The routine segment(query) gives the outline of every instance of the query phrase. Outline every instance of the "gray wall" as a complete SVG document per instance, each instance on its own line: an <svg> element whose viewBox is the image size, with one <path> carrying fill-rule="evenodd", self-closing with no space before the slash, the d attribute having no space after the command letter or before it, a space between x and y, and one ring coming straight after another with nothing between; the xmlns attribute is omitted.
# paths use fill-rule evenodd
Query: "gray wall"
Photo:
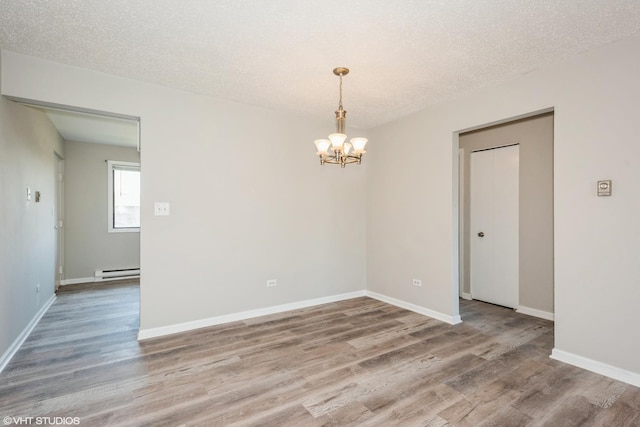
<svg viewBox="0 0 640 427"><path fill-rule="evenodd" d="M107 184L107 164L104 160L115 160L131 162L140 162L140 155L135 148L66 141L65 146L65 280L73 279L92 278L95 270L113 268L136 268L140 266L140 234L136 232L107 233L108 220L107 209L108 205Z"/></svg>
<svg viewBox="0 0 640 427"><path fill-rule="evenodd" d="M55 241L54 218L55 172L56 163L54 151L63 155L63 141L45 114L37 110L17 104L0 96L0 304L0 355L7 351L42 307L53 297L55 284ZM35 191L40 191L42 196L39 203L35 203ZM27 200L27 188L31 188L31 201ZM36 284L40 284L40 292L36 293Z"/></svg>
<svg viewBox="0 0 640 427"><path fill-rule="evenodd" d="M542 115L459 135L459 146L464 149L464 210L463 214L464 228L463 242L464 262L463 293L470 293L470 253L469 249L470 235L469 225L470 215L470 153L475 150L500 146L516 143L520 145L520 167L519 244L519 305L553 313L553 135L553 113Z"/></svg>
<svg viewBox="0 0 640 427"><path fill-rule="evenodd" d="M640 34L539 70L442 102L425 110L367 131L372 145L368 148L367 205L367 289L440 312L455 315L459 313L458 244L458 134L463 131L505 122L538 112L554 110L553 186L554 196L554 295L555 341L552 357L640 384L640 340L629 339L631 325L640 325L640 313L637 302L640 298L640 250L640 222L636 219L640 206L640 171L635 160L640 157L640 146L637 142L637 119L640 115L640 84ZM613 196L601 197L596 196L596 182L603 179L613 179ZM411 277L422 279L422 287L411 286Z"/></svg>
<svg viewBox="0 0 640 427"><path fill-rule="evenodd" d="M190 322L204 322L231 314L362 291L366 284L365 265L366 172L369 162L344 168L320 165L313 144L314 140L333 131L334 124L330 119L296 117L283 113L226 101L11 53L2 50L2 92L7 95L139 117L141 134L142 192L140 247L142 276L141 281L140 334ZM154 216L154 202L170 202L170 216ZM277 279L277 287L266 287L266 280Z"/></svg>

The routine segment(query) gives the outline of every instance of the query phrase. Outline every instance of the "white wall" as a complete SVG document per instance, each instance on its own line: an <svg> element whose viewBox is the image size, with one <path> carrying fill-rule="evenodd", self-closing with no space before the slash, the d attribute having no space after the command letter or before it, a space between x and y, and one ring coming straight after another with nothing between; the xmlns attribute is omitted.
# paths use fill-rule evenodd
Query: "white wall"
<svg viewBox="0 0 640 427"><path fill-rule="evenodd" d="M111 233L107 232L108 218L108 197L107 193L108 177L106 160L113 160L131 162L140 162L140 155L136 148L72 141L65 141L65 280L84 279L93 279L95 270L122 268L138 268L140 264L140 232L123 232Z"/></svg>
<svg viewBox="0 0 640 427"><path fill-rule="evenodd" d="M0 356L7 354L36 315L53 298L55 283L55 238L53 209L54 205L56 166L54 151L64 155L62 139L45 114L35 109L23 106L0 97L0 296ZM35 191L41 191L41 202L35 203ZM27 201L27 188L31 188L31 200ZM0 357L0 368L5 361L5 357ZM40 284L40 292L36 293L36 284Z"/></svg>
<svg viewBox="0 0 640 427"><path fill-rule="evenodd" d="M597 363L635 374L634 379L640 384L640 341L636 338L640 320L640 269L640 222L637 218L640 211L640 172L636 159L640 158L637 125L640 114L640 34L630 38L503 84L467 95L369 132L370 140L378 142L370 154L367 237L367 269L368 289L450 314L456 314L457 274L457 254L454 222L457 228L456 193L457 132L550 108L555 108L554 162L555 244L555 351L582 357ZM613 197L596 197L596 182L600 179L613 179ZM423 288L411 287L410 277L423 278Z"/></svg>
<svg viewBox="0 0 640 427"><path fill-rule="evenodd" d="M141 330L255 309L365 289L365 164L344 169L319 165L312 140L333 130L334 122L308 119L205 97L8 52L2 50L2 90L5 95L128 115L141 118L142 211L141 220ZM171 202L171 216L153 217L154 201ZM278 287L266 288L267 279L277 279Z"/></svg>

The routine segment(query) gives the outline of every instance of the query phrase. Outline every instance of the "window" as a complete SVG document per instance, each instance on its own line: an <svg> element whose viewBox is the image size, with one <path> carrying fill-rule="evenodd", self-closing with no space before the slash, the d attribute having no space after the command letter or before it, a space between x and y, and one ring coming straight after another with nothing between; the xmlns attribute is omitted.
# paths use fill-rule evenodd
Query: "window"
<svg viewBox="0 0 640 427"><path fill-rule="evenodd" d="M140 167L139 163L112 161L107 161L108 167L108 232L139 232L140 226Z"/></svg>

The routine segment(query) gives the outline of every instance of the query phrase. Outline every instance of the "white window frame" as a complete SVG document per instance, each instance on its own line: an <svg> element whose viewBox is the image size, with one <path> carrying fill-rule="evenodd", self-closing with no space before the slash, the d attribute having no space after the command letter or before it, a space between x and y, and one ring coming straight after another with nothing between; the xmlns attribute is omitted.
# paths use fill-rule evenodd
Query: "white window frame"
<svg viewBox="0 0 640 427"><path fill-rule="evenodd" d="M121 170L126 169L140 171L140 163L119 161L107 160L107 170L108 178L107 176L108 188L108 215L107 220L109 233L134 232L140 233L140 227L124 228L114 228L113 224L114 222L114 196L113 175L114 167Z"/></svg>

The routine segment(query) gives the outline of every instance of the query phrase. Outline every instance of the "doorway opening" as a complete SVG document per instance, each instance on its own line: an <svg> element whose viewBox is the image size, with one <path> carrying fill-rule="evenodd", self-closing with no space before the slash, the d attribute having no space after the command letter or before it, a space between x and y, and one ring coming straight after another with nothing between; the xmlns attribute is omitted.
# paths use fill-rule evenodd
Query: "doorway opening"
<svg viewBox="0 0 640 427"><path fill-rule="evenodd" d="M68 285L85 284L91 285L114 280L138 280L140 272L140 232L139 217L140 179L137 175L137 190L132 192L131 185L118 181L117 188L108 185L110 175L109 162L133 165L140 171L140 121L138 117L30 100L12 98L12 100L41 111L47 116L64 141L64 153L54 153L57 167L55 181L55 204L54 208L56 241L55 289ZM120 216L128 219L127 227L117 227L114 233L111 211L116 189L119 203L115 207ZM135 271L136 275L122 276L122 271ZM136 227L130 226L133 218L138 220Z"/></svg>
<svg viewBox="0 0 640 427"><path fill-rule="evenodd" d="M478 229L478 223L472 223L472 190L482 185L472 174L472 153L518 144L519 152L517 234L517 245L510 255L517 250L516 273L510 280L517 291L516 297L506 304L499 299L487 301L513 307L518 312L550 320L554 320L553 205L553 110L494 125L486 126L459 133L456 157L458 165L458 185L454 189L458 194L458 270L459 280L458 297L465 299L486 299L482 292L472 285L489 261L490 257L485 254L485 260L473 254L473 246L489 242L485 230ZM507 221L500 218L495 224L501 228ZM509 267L500 266L497 271L502 275ZM507 256L493 253L491 257ZM492 290L501 294L506 291ZM484 232L486 237L477 237ZM498 214L504 211L499 207Z"/></svg>

